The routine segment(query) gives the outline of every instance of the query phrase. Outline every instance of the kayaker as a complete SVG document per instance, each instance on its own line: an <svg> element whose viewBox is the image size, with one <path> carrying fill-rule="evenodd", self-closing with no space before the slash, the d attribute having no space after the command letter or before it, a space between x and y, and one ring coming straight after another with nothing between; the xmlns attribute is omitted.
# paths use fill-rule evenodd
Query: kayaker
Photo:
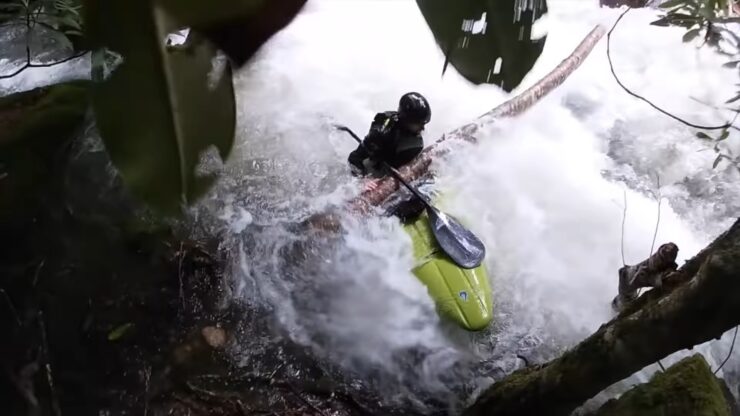
<svg viewBox="0 0 740 416"><path fill-rule="evenodd" d="M425 97L415 91L404 94L400 99L397 111L388 111L376 114L368 133L364 139L362 144L349 154L348 160L353 175L380 178L388 174L383 167L382 161L395 168L399 168L414 159L422 150L424 145L421 133L431 117L431 112L429 104ZM368 184L367 189L374 189L377 181L373 181Z"/></svg>

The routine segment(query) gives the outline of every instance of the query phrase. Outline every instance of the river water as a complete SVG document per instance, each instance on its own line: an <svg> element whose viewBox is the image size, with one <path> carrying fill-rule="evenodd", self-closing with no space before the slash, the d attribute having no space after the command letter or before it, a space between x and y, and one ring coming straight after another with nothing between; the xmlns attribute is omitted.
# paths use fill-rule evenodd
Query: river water
<svg viewBox="0 0 740 416"><path fill-rule="evenodd" d="M401 93L417 90L430 99L433 115L424 137L430 142L502 102L508 96L493 86L472 86L451 70L441 78L442 56L413 1L312 1L294 23L270 42L253 63L239 73L241 137L231 176L241 189L220 211L232 229L254 243L241 245L241 262L234 275L237 300L269 307L284 334L366 382L390 399L428 403L431 396L454 411L477 390L524 364L519 355L534 363L544 361L587 336L611 318L610 301L616 293L618 267L641 261L650 254L658 215L658 194L662 197L655 247L670 240L680 246L679 265L729 225L740 204L737 170L724 162L713 170L714 151L693 136L694 132L626 94L612 78L606 57L606 37L570 79L525 115L495 124L481 133L479 145L461 147L450 157L435 164L436 189L444 195L447 211L468 221L488 246L487 266L492 279L496 323L482 334L465 334L439 321L423 287L408 270L413 265L409 239L394 220L380 217L361 220L345 219L346 233L324 250L309 242L313 260L299 261L284 248L308 237L291 233L283 224L300 220L356 193L360 186L347 174L346 157L356 144L350 137L330 131L330 122L341 122L364 134L375 112L393 109ZM657 16L655 10L633 10L624 18L613 37L612 51L616 71L631 88L695 123L722 124L729 116L696 101L719 104L730 98L736 74L719 66L727 60L705 48L681 44L682 30L647 25ZM563 59L596 23L611 27L621 10L599 9L595 1L552 1L547 19L548 40L544 53L521 87L529 86ZM728 353L732 332L700 348L715 369ZM612 390L616 392L656 371L652 365ZM723 369L736 372L740 363L737 352ZM724 142L738 150L736 133ZM679 353L663 361L666 365L685 356ZM625 200L628 207L622 233Z"/></svg>
<svg viewBox="0 0 740 416"><path fill-rule="evenodd" d="M583 339L612 317L610 303L617 290L617 268L644 260L660 244L671 241L680 246L678 264L689 258L730 225L740 210L740 173L725 161L713 168L715 152L687 127L651 109L622 90L609 72L605 36L578 70L564 84L521 117L500 121L479 133L479 144L462 146L445 159L434 163L437 191L444 195L446 211L467 221L486 244L494 301L494 325L479 334L469 334L440 321L423 285L409 272L413 264L410 240L395 219L378 216L360 219L345 215L342 235L326 238L296 231L294 225L312 214L331 208L359 192L360 184L350 176L345 159L356 143L329 126L339 121L363 135L376 112L393 109L402 93L418 90L430 100L433 114L425 134L428 143L506 100L510 96L495 87L470 85L452 70L440 77L444 59L413 0L313 0L290 26L267 43L255 60L237 74L239 122L237 145L220 184L199 206L200 217L212 232L223 232L232 259L231 290L223 300L263 311L258 319L271 330L259 337L246 336L234 354L243 364L260 358L283 338L304 347L312 357L339 370L348 385L377 392L387 403L409 406L421 412L444 409L454 413L480 390L526 363L542 363ZM697 44L682 44L683 29L649 26L659 13L647 9L628 12L613 36L611 50L618 75L629 87L679 116L699 124L723 124L731 114L711 108L734 96L737 73L720 67L727 59ZM551 0L545 24L548 36L544 53L519 89L528 87L566 57L596 23L610 28L622 10L600 9L597 1ZM733 331L696 348L715 369L728 354ZM62 69L39 69L1 87L15 89L66 77ZM650 376L658 367L652 364L595 399L594 404ZM740 353L736 351L721 372L737 393ZM740 153L740 139L734 130L721 148ZM662 361L666 366L687 355L682 351Z"/></svg>

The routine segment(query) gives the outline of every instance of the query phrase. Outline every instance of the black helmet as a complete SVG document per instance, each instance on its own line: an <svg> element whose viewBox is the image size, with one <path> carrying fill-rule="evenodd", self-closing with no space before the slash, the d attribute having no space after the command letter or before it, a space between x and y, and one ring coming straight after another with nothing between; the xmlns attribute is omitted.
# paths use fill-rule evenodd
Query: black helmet
<svg viewBox="0 0 740 416"><path fill-rule="evenodd" d="M421 123L426 124L430 121L431 115L430 107L428 101L420 94L416 92L410 92L403 95L400 100L398 109L399 119L402 121L410 123Z"/></svg>

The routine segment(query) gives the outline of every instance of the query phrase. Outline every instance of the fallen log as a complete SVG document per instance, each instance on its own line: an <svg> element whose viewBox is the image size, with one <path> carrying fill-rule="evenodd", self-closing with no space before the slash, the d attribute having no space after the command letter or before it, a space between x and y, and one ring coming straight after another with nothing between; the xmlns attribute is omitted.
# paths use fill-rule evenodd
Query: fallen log
<svg viewBox="0 0 740 416"><path fill-rule="evenodd" d="M465 416L538 415L566 415L608 386L673 353L720 337L726 331L740 324L740 297L736 296L740 289L740 218L730 229L677 271L674 276L692 276L677 285L668 293L643 303L639 309L625 312L602 326L592 335L551 362L517 371L487 389L464 414Z"/></svg>
<svg viewBox="0 0 740 416"><path fill-rule="evenodd" d="M472 142L478 141L474 134L482 128L504 117L512 117L520 114L531 107L542 98L564 82L566 78L578 68L597 43L605 35L605 30L603 26L597 24L581 42L576 49L553 70L532 86L516 96L482 115L475 121L458 128L449 133L444 135L434 143L426 148L410 163L399 169L401 176L407 181L412 181L420 178L426 174L433 159L441 156L450 151L450 147L441 144L457 140ZM389 176L380 181L376 189L365 191L348 203L348 208L354 212L367 213L371 207L380 205L399 189L400 184L393 176Z"/></svg>

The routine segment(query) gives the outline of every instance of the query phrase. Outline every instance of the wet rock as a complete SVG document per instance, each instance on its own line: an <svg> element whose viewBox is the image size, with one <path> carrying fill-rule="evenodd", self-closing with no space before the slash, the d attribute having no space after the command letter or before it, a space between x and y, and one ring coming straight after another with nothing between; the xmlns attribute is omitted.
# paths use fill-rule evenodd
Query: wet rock
<svg viewBox="0 0 740 416"><path fill-rule="evenodd" d="M224 329L212 326L207 326L209 327L205 327L200 331L205 340L207 344L216 349L221 348L226 344L227 340L227 335Z"/></svg>

